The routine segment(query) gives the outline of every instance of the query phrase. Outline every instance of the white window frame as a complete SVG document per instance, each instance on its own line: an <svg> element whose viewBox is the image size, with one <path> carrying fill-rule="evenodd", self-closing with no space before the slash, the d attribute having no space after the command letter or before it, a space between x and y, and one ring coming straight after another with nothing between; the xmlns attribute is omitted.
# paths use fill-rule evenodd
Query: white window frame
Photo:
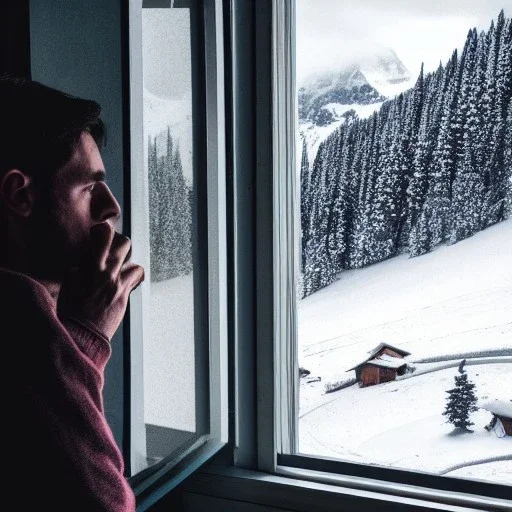
<svg viewBox="0 0 512 512"><path fill-rule="evenodd" d="M475 491L457 492L457 479L411 471L382 468L386 472L380 478L360 476L366 470L364 465L346 463L322 457L294 455L280 458L280 454L295 454L298 450L297 430L298 392L298 369L296 319L296 288L298 272L297 250L299 221L296 170L296 140L297 128L295 74L295 0L272 0L272 114L273 136L272 140L273 242L273 295L274 299L273 340L258 339L258 390L265 390L264 400L258 399L258 470L275 475L276 481L282 477L304 482L304 486L329 484L338 488L368 491L399 499L414 499L456 507L469 507L473 510L512 510L512 502L501 497L477 494L487 483L472 482ZM395 473L431 481L438 480L437 484L414 485L399 482L400 476L388 479L384 476ZM350 466L362 468L357 475L345 473ZM285 463L295 457L300 460L300 464L292 466ZM486 487L505 488L499 484L490 484ZM257 208L260 216L263 209Z"/></svg>
<svg viewBox="0 0 512 512"><path fill-rule="evenodd" d="M139 472L147 471L148 476L134 486L135 494L144 496L138 504L138 512L145 510L182 481L228 442L228 413L227 267L226 220L224 70L223 27L222 0L203 0L205 70L206 140L205 156L207 179L208 253L207 257L208 291L209 415L209 432L184 451L155 471L147 467L144 415L143 364L143 341L148 331L148 318L146 306L149 302L149 291L142 286L133 292L130 301L130 396L131 410L130 433L130 472L135 478ZM148 182L144 164L142 59L142 0L129 0L130 89L130 114L131 198L133 259L139 261L149 273L149 203ZM146 218L146 223L140 221L141 213Z"/></svg>

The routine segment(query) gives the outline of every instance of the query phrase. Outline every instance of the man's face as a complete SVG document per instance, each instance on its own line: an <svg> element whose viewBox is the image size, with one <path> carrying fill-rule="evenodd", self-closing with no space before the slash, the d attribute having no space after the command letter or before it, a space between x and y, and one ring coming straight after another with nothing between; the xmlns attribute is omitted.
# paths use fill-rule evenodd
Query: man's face
<svg viewBox="0 0 512 512"><path fill-rule="evenodd" d="M69 270L79 264L87 253L90 236L90 229L95 225L106 222L114 225L120 216L120 207L105 181L104 165L96 143L90 134L82 133L80 140L70 160L58 170L52 180L51 188L47 197L36 203L33 213L33 244L39 272L44 277L60 281Z"/></svg>

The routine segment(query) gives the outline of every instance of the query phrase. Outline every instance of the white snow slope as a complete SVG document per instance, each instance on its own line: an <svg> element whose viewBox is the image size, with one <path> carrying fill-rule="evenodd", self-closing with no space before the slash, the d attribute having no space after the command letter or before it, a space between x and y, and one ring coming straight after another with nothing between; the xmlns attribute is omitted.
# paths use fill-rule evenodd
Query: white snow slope
<svg viewBox="0 0 512 512"><path fill-rule="evenodd" d="M363 388L355 386L336 392L336 399L302 417L299 423L299 448L301 453L320 455L370 464L375 464L438 473L443 473L453 466L508 457L512 460L512 437L499 438L484 428L493 417L488 411L479 410L471 415L474 433L457 434L442 414L445 406L446 389L452 389L457 369L453 368L409 379ZM473 366L467 367L468 376L476 385L476 393L491 396L496 393L503 393L504 388L512 389L512 363Z"/></svg>
<svg viewBox="0 0 512 512"><path fill-rule="evenodd" d="M491 413L482 409L474 413L475 433L455 436L442 413L446 403L446 390L452 388L460 359L479 353L477 364L466 366L469 377L475 381L477 398L483 402L497 398L504 400L512 398L512 357L485 357L486 353L512 355L512 218L451 246L441 246L432 252L414 259L403 255L362 269L344 272L337 282L298 303L299 364L311 371L309 378L319 376L323 380L310 384L302 378L300 392L299 451L349 460L442 473L457 465L512 457L512 437L500 438L482 428L491 419ZM386 342L412 353L406 359L421 369L394 382L363 388L353 385L326 395L325 384L355 378L355 371L345 371L367 357L368 352L381 342ZM454 470L454 474L496 479L497 468L510 466L480 464L471 467L471 471ZM446 368L446 362L415 364L414 361L434 357L453 361L452 368ZM428 366L429 373L423 373L422 366Z"/></svg>

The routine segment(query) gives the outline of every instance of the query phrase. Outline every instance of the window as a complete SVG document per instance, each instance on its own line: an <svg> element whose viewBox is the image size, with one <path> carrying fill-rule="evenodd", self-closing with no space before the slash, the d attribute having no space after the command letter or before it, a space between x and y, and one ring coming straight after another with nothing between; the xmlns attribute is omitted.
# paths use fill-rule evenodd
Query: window
<svg viewBox="0 0 512 512"><path fill-rule="evenodd" d="M174 480L167 475L164 480L167 487L176 485L202 458L216 451L227 439L227 375L223 371L226 355L226 320L225 165L223 130L222 61L218 39L223 32L220 2L191 0L170 2L133 2L130 9L131 67L131 210L133 255L146 269L146 288L135 291L130 303L131 404L130 409L130 460L131 480L143 510L155 499L153 492L169 469L176 467ZM187 456L187 468L179 470L177 464Z"/></svg>
<svg viewBox="0 0 512 512"><path fill-rule="evenodd" d="M331 48L350 47L347 55L358 53L352 41L370 29L369 8L382 9L383 28L403 4L422 26L426 6L413 2L269 0L133 0L121 6L115 2L75 3L31 2L31 64L34 77L88 97L91 90L103 106L110 132L106 164L123 203L125 230L132 235L134 260L145 265L150 278L132 294L128 320L122 328L127 342L114 355L106 388L116 438L122 439L129 477L136 493L139 512L145 511L194 472L185 487L195 494L196 510L213 509L225 498L284 510L410 510L510 510L510 482L482 481L482 474L461 474L463 467L443 476L420 466L384 463L380 457L354 457L337 438L350 420L355 426L350 435L368 435L368 425L404 421L403 402L374 410L361 398L338 411L321 404L339 396L366 397L383 390L394 400L399 386L420 381L420 363L413 372L410 362L419 356L409 339L355 339L346 343L342 364L335 358L338 336L347 336L347 331L324 332L352 322L383 324L397 305L386 294L381 310L364 311L376 293L368 291L366 299L353 295L372 284L360 277L398 262L415 265L510 225L510 220L497 222L464 240L409 259L404 254L358 269L330 267L323 255L340 247L310 237L331 234L329 213L347 210L320 207L319 185L311 186L316 155L323 153L321 169L327 171L334 160L331 143L303 149L301 134L318 135L338 127L351 140L354 157L361 125L377 119L394 106L397 124L400 111L388 96L405 83L405 55L402 69L394 62L395 75L377 89L354 71L357 88L349 100L301 92L304 64L331 67ZM495 273L487 304L496 324L492 343L481 350L503 348L492 369L510 366L508 295L494 295L510 290L510 272L500 281ZM427 45L432 52L459 27L466 31L456 45L464 43L469 24L458 24L462 17L454 2L433 3L451 14ZM487 411L476 432L458 437L462 442L507 431L501 408ZM510 237L486 254L489 268L461 276L460 285L487 284ZM308 231L302 200L309 198L325 231ZM386 229L366 230L373 247L390 249ZM338 286L344 307L332 314L322 299ZM461 361L458 350L455 364L423 376L452 372L439 390L443 398ZM495 21L503 2L467 2L466 13L497 7ZM418 314L388 333L398 336L417 330ZM332 22L351 25L339 43L328 38ZM435 316L442 337L448 320L463 321L448 310ZM326 452L325 409L333 415L331 452ZM423 282L416 294L406 296L412 309L418 308L428 286ZM418 25L410 24L403 30L387 30L395 38L417 32ZM462 367L482 391L469 356ZM384 209L369 220L393 222L392 212ZM405 276L398 273L389 294L397 294ZM371 164L359 153L359 165L370 176ZM510 210L508 188L503 202L498 198L496 207ZM473 262L464 254L455 271L461 271ZM390 130L382 151L391 151L394 132ZM511 128L509 105L505 124L494 123L498 130ZM322 174L324 189L341 183ZM510 372L501 372L501 389L505 391ZM352 386L326 393L326 384ZM510 149L507 141L504 170L510 169ZM510 86L497 85L495 94L510 93ZM168 246L169 232L183 243ZM179 353L186 364L178 367L172 357ZM315 340L328 350L315 355ZM426 61L422 80L432 81ZM378 445L391 452L395 447L386 440ZM303 423L315 414L325 422ZM448 336L435 346L448 350ZM415 393L418 403L432 395ZM507 60L496 58L496 66L507 66ZM439 418L444 400L437 395ZM465 319L475 327L476 314ZM481 464L475 470L500 468ZM313 446L312 433L323 442ZM331 376L322 361L333 365ZM315 59L305 59L310 47ZM506 436L495 441L511 444ZM466 307L476 304L469 295ZM410 92L401 101L412 102ZM383 177L378 185L387 192Z"/></svg>
<svg viewBox="0 0 512 512"><path fill-rule="evenodd" d="M144 291L137 289L130 308L131 404L131 478L142 511L209 459L215 472L227 465L259 471L253 479L288 480L299 489L327 483L341 493L371 491L394 503L447 503L484 509L496 505L505 511L508 486L501 481L484 481L471 475L440 475L421 466L383 464L381 459L351 457L353 450L323 452L326 443L310 444L311 433L326 436L325 423L305 424L304 418L328 409L322 404L343 391L366 396L385 387L392 399L400 393L392 388L416 380L408 358L415 353L397 340L357 348L377 349L361 368L358 360L342 362L347 388L324 394L327 373L308 363L305 335L339 327L331 317L311 322L304 305L318 301L330 286L344 285L343 272L365 272L382 264L365 260L360 269L331 268L321 254L338 247L307 238L321 231L303 229L312 222L304 214L303 200L308 197L305 184L321 177L321 186L311 184L310 191L332 191L335 181L314 172L315 161L301 134L306 116L318 134L343 124L342 131L390 108L392 91L405 84L405 77L392 77L381 92L358 79L349 111L332 101L324 105L313 93L308 100L300 89L301 19L313 22L305 0L217 1L151 1L130 7L131 66L132 166L131 188L134 255L156 274ZM154 226L173 222L169 209L170 199L191 209L179 207L191 234L192 266L184 265L183 275L175 276L171 258L164 250L168 237L151 244L151 236L163 236ZM171 385L174 329L182 321L189 335L184 355L191 369L181 380L190 398L184 401L182 390ZM337 412L335 421L354 420L353 436L365 434L363 419L351 418L369 407L362 400ZM188 280L194 320L172 307L176 297L183 308L186 288L175 294L175 286ZM310 202L322 226L333 224L330 205ZM366 232L373 245L389 247L386 230L373 227ZM367 303L360 298L351 302L352 312L344 322L368 321L356 307ZM314 150L325 151L323 168L328 169L336 152L325 143ZM380 408L370 420L375 426L391 420L386 408ZM329 18L334 8L349 12L340 2L327 2L319 11ZM493 368L510 364L507 345ZM189 231L171 223L173 237ZM375 221L391 218L386 210L371 217ZM165 191L172 177L181 191ZM337 427L329 424L331 440L336 443ZM177 403L181 414L171 414L170 403ZM393 421L405 420L403 411L396 411ZM335 364L332 347L324 359ZM468 356L462 369L473 369ZM359 96L367 103L355 108ZM359 155L358 166L369 166ZM185 246L168 246L171 253ZM365 386L356 385L349 380L359 379ZM236 492L227 484L223 492ZM308 405L313 413L302 415ZM429 81L424 67L422 80Z"/></svg>
<svg viewBox="0 0 512 512"><path fill-rule="evenodd" d="M512 283L509 261L512 220L510 113L511 103L511 20L498 1L477 5L471 12L459 10L455 2L425 5L297 0L273 3L274 41L274 219L275 380L263 368L263 379L275 382L275 461L270 450L264 460L270 470L292 476L372 487L354 477L503 497L510 491L511 442L488 423L499 413L512 413L512 319L510 303Z"/></svg>

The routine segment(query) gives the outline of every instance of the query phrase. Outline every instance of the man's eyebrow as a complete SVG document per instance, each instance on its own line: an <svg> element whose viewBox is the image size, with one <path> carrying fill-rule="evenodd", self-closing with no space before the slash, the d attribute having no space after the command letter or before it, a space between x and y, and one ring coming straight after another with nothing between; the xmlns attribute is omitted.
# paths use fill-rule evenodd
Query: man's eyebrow
<svg viewBox="0 0 512 512"><path fill-rule="evenodd" d="M92 172L90 176L91 177L93 181L105 181L106 179L106 174L105 170L96 170Z"/></svg>
<svg viewBox="0 0 512 512"><path fill-rule="evenodd" d="M93 181L98 182L106 180L106 171L103 169L94 170L82 168L76 168L73 174L75 177L75 179L79 179L81 181L88 182Z"/></svg>

